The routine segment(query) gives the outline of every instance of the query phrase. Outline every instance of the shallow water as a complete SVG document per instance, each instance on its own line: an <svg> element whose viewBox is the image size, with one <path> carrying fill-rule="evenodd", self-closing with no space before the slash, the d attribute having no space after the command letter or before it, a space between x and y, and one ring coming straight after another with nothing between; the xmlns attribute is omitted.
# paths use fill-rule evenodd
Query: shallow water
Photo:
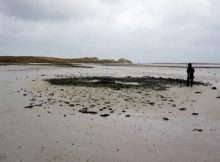
<svg viewBox="0 0 220 162"><path fill-rule="evenodd" d="M158 67L136 66L132 67L130 66L109 66L89 65L94 68L76 68L66 67L44 66L38 66L34 65L24 66L20 65L18 66L0 66L0 81L7 82L11 82L15 81L18 82L28 80L48 78L55 77L56 75L69 76L113 76L117 77L134 76L139 76L137 77L146 76L151 76L160 77L171 78L186 79L186 68L168 67ZM195 80L200 81L206 82L210 82L216 86L220 87L220 68L195 68Z"/></svg>

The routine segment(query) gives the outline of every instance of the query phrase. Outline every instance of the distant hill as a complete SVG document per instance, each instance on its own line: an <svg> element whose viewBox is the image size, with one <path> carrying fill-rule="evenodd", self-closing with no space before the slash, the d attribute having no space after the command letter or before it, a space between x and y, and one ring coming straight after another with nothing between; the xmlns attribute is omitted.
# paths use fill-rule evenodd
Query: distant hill
<svg viewBox="0 0 220 162"><path fill-rule="evenodd" d="M47 57L29 56L0 56L0 63L11 64L20 64L37 63L41 63L58 64L63 64L80 63L118 63L129 64L133 63L129 60L122 58L118 60L110 59L99 59L96 57L87 57L79 58L67 59L63 58Z"/></svg>

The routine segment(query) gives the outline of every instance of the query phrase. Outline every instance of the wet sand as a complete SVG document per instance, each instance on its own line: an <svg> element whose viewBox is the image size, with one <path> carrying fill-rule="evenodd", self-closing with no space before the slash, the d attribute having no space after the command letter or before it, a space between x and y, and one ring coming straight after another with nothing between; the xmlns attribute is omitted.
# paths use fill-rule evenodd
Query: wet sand
<svg viewBox="0 0 220 162"><path fill-rule="evenodd" d="M220 161L220 146L219 142L220 138L220 111L219 107L220 103L218 82L215 82L219 78L214 78L215 85L209 86L180 87L175 86L162 91L146 89L124 89L116 90L104 87L98 88L91 87L71 86L52 85L43 80L61 75L64 77L73 74L79 76L96 75L113 75L120 76L127 75L115 67L98 67L91 69L78 69L54 68L45 69L45 67L39 68L5 67L1 67L0 116L0 161L32 161L36 162L59 161L117 161L122 162L127 161L131 162L136 161L167 161L171 162L180 161ZM137 75L136 68L129 68L133 73ZM216 86L217 90L211 87ZM149 73L147 73L139 76L143 76Z"/></svg>

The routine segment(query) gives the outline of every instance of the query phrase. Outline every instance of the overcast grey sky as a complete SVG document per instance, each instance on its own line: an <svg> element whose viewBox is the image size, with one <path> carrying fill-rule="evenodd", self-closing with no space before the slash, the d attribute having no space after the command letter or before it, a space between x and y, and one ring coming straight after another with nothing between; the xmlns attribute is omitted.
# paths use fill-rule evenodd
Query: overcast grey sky
<svg viewBox="0 0 220 162"><path fill-rule="evenodd" d="M0 55L33 55L63 57L71 58L89 56L96 56L100 58L112 58L117 59L122 57L130 59L136 62L220 62L220 0L0 0Z"/></svg>

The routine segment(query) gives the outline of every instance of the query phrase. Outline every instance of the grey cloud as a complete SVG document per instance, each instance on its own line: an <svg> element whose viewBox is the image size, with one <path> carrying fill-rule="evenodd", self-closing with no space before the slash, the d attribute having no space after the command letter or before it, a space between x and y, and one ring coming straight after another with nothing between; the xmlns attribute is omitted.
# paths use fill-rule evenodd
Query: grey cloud
<svg viewBox="0 0 220 162"><path fill-rule="evenodd" d="M59 1L61 0L51 0L47 1L43 0L39 1L23 0L0 0L0 9L1 13L10 16L17 18L22 19L29 21L37 21L41 20L58 21L64 21L72 18L74 19L78 19L82 18L88 14L92 14L92 9L87 3L88 1L65 0Z"/></svg>
<svg viewBox="0 0 220 162"><path fill-rule="evenodd" d="M38 1L22 0L0 0L0 52L3 54L21 54L44 55L66 57L97 56L103 58L114 58L125 57L138 62L156 62L160 61L164 62L173 61L183 62L192 60L194 62L220 62L219 48L220 38L220 12L219 10L220 4L218 0L193 0L189 1L181 0L128 0L124 1L120 0L45 0Z"/></svg>

